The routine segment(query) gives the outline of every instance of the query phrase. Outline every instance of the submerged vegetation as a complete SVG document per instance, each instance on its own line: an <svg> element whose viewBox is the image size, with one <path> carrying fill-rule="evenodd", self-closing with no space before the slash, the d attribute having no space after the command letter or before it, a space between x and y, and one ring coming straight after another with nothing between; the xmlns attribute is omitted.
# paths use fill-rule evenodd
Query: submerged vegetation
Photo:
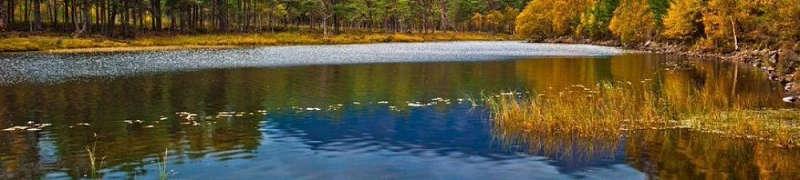
<svg viewBox="0 0 800 180"><path fill-rule="evenodd" d="M613 83L601 83L592 88L579 86L558 91L542 91L532 97L520 97L507 94L487 97L485 101L489 109L493 111L494 124L496 128L512 132L525 132L537 134L553 134L611 140L618 138L631 130L685 128L698 131L721 134L725 136L770 141L780 146L793 147L800 145L800 128L795 125L800 113L793 110L763 110L750 105L746 102L730 102L719 99L709 91L670 86L661 87L627 83L615 82Z"/></svg>

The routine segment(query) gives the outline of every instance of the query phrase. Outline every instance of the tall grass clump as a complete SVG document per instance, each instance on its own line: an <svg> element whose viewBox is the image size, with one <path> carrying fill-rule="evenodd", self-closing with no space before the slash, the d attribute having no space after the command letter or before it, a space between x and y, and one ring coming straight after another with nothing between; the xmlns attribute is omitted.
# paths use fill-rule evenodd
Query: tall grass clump
<svg viewBox="0 0 800 180"><path fill-rule="evenodd" d="M493 112L494 127L502 131L552 135L566 135L597 139L616 139L623 135L624 131L642 129L685 128L698 131L722 134L728 136L773 141L782 146L798 146L796 139L800 138L800 129L793 125L800 114L794 111L760 110L755 109L754 103L747 103L747 98L742 98L744 102L733 103L714 92L689 88L647 85L615 82L611 83L601 83L592 89L584 87L566 89L558 91L548 91L537 93L529 97L522 97L506 94L484 97L487 108Z"/></svg>
<svg viewBox="0 0 800 180"><path fill-rule="evenodd" d="M495 127L519 129L548 134L563 134L576 135L582 137L609 137L616 138L620 136L623 130L639 127L643 127L642 124L663 124L667 122L664 116L669 112L658 105L660 99L653 98L650 93L635 93L632 88L626 88L610 84L601 84L597 90L545 92L529 98L521 98L509 95L501 95L484 98L489 109L493 112Z"/></svg>

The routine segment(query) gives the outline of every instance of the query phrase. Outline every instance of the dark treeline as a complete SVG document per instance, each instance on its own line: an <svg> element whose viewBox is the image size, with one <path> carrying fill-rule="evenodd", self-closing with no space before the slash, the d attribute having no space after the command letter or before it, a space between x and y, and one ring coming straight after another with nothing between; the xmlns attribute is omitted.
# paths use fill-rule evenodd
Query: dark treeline
<svg viewBox="0 0 800 180"><path fill-rule="evenodd" d="M87 34L99 34L115 37L132 37L142 33L165 32L197 33L214 32L246 32L275 31L304 28L325 33L337 33L347 30L371 32L422 32L445 31L480 31L512 33L515 19L519 11L525 4L526 0L0 0L0 28L4 31L50 32L71 33L75 36Z"/></svg>

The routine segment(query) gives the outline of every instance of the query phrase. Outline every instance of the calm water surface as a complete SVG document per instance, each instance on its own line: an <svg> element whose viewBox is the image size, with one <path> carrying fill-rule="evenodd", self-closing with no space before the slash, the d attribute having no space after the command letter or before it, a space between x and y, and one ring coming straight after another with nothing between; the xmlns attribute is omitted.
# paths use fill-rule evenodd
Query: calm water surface
<svg viewBox="0 0 800 180"><path fill-rule="evenodd" d="M704 89L734 103L746 103L767 108L792 108L780 102L780 89L757 71L731 64L652 54L622 54L614 48L505 42L453 42L441 43L271 47L221 50L85 54L0 54L0 129L31 124L52 124L39 131L0 131L0 179L89 179L91 170L86 148L94 148L98 159L103 159L99 176L105 179L159 179L158 156L168 150L167 170L171 179L645 179L791 179L800 177L800 151L776 149L766 143L736 140L682 130L632 132L615 143L577 140L571 138L546 136L506 136L491 127L490 113L481 106L473 106L468 98L514 90L524 96L532 90L569 88L575 85L592 86L598 82L617 81ZM198 114L193 122L183 118L179 112Z"/></svg>

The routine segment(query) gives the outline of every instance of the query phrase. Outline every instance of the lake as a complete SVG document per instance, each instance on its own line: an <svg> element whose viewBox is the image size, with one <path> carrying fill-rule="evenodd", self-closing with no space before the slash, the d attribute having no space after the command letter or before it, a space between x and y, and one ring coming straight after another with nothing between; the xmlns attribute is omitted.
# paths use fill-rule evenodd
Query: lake
<svg viewBox="0 0 800 180"><path fill-rule="evenodd" d="M680 129L632 131L614 142L588 141L550 135L509 136L493 128L491 114L480 102L481 96L512 92L524 96L546 89L560 89L616 81L702 89L730 102L765 108L794 108L781 102L782 88L756 69L742 65L670 55L626 52L615 48L583 45L535 44L508 41L490 42L391 43L363 45L292 46L148 52L66 54L34 53L0 54L0 130L22 125L28 129L0 131L0 179L158 179L164 169L169 179L653 179L789 179L800 177L800 167L793 160L800 159L800 150L775 148L768 143L730 138ZM97 160L94 171L90 162L90 150ZM161 167L166 150L166 168Z"/></svg>

